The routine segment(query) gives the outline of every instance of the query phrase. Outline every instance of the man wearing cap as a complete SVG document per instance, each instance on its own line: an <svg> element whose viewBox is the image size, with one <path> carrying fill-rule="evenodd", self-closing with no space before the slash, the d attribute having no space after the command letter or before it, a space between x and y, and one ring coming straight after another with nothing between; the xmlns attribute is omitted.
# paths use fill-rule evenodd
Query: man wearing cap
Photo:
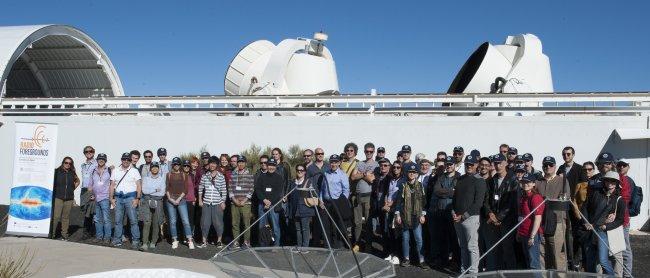
<svg viewBox="0 0 650 278"><path fill-rule="evenodd" d="M158 163L159 161L161 175L166 176L166 174L170 172L171 168L171 166L169 162L166 158L167 158L167 150L164 148L159 148L157 151L157 155L159 159Z"/></svg>
<svg viewBox="0 0 650 278"><path fill-rule="evenodd" d="M209 160L211 156L209 152L202 152L200 157L202 161L201 168L202 166L202 173L205 173L209 172Z"/></svg>
<svg viewBox="0 0 650 278"><path fill-rule="evenodd" d="M389 161L386 157L385 148L383 147L378 147L377 150L377 154L375 158L375 159L378 163L382 158L386 158L389 162L390 164L390 159Z"/></svg>
<svg viewBox="0 0 650 278"><path fill-rule="evenodd" d="M508 171L512 171L515 167L517 158L517 154L519 154L519 151L517 151L517 148L513 147L508 147L508 156L506 157L508 160Z"/></svg>
<svg viewBox="0 0 650 278"><path fill-rule="evenodd" d="M90 192L90 197L95 203L95 212L93 220L95 227L95 243L103 242L105 244L109 244L111 239L112 231L111 232L112 226L110 215L110 206L109 195L110 183L111 169L106 166L107 157L106 154L100 153L97 157L97 166L91 174L88 185L88 192Z"/></svg>
<svg viewBox="0 0 650 278"><path fill-rule="evenodd" d="M410 165L416 165L417 168L417 164L411 160L411 146L409 145L403 145L401 149L402 167L402 169L409 169L410 167Z"/></svg>
<svg viewBox="0 0 650 278"><path fill-rule="evenodd" d="M320 187L321 208L327 210L335 222L331 224L331 219L328 221L324 221L325 229L328 234L332 248L339 248L343 247L344 239L339 235L339 230L346 236L347 223L351 217L350 205L348 200L350 193L350 185L347 175L339 168L341 159L338 154L330 155L329 161L330 167L325 171L324 176L323 183Z"/></svg>
<svg viewBox="0 0 650 278"><path fill-rule="evenodd" d="M629 163L626 161L621 159L616 164L619 175L621 191L621 196L625 203L630 205L632 197L632 188L636 187L634 180L628 176L629 167ZM630 211L626 208L624 212L623 227L624 235L626 246L626 250L622 251L624 267L626 270L623 277L631 277L630 274L632 273L633 261L633 256L629 238L630 220Z"/></svg>
<svg viewBox="0 0 650 278"><path fill-rule="evenodd" d="M603 185L602 178L607 172L616 170L614 165L615 159L613 155L609 152L605 152L598 155L596 162L599 172L590 178L588 182L588 194L593 191L596 191L601 189Z"/></svg>
<svg viewBox="0 0 650 278"><path fill-rule="evenodd" d="M150 173L142 178L142 203L139 207L139 212L143 220L142 243L140 250L145 251L149 249L154 250L160 233L160 225L163 218L163 196L165 195L166 185L166 176L160 174L160 166L158 162L151 162L148 168Z"/></svg>
<svg viewBox="0 0 650 278"><path fill-rule="evenodd" d="M370 208L372 188L371 184L374 182L375 176L374 172L379 165L373 158L375 150L374 144L369 142L364 145L364 150L365 160L357 163L357 174L353 176L353 182L356 181L355 201L353 202L354 232L354 241L353 251L358 252L363 245L370 245L372 239L370 231L371 227L368 226L370 215Z"/></svg>
<svg viewBox="0 0 650 278"><path fill-rule="evenodd" d="M461 272L466 270L470 273L477 273L479 261L478 233L479 223L479 214L485 198L486 186L485 180L476 176L476 172L478 159L471 155L467 155L464 160L465 168L465 173L458 179L454 192L452 204L452 216L460 247L461 253Z"/></svg>
<svg viewBox="0 0 650 278"><path fill-rule="evenodd" d="M452 217L452 205L454 192L457 182L461 175L455 171L454 160L451 156L447 156L444 162L444 172L436 175L434 184L428 188L426 208L429 225L429 231L432 244L431 248L432 258L435 264L440 266L445 267L449 264L449 255L451 251L453 259L457 261L460 257L460 251Z"/></svg>
<svg viewBox="0 0 650 278"><path fill-rule="evenodd" d="M416 165L411 164L407 169L407 180L402 183L398 192L396 201L395 219L397 224L402 226L402 242L403 260L400 265L403 267L410 265L409 254L410 256L410 234L412 233L415 240L419 262L419 266L424 269L429 268L425 262L424 255L424 251L422 237L422 226L425 222L426 211L425 208L425 193L422 184L417 180L418 172Z"/></svg>
<svg viewBox="0 0 650 278"><path fill-rule="evenodd" d="M278 162L275 158L269 158L267 164L267 172L261 174L255 182L254 188L254 192L260 203L258 207L258 217L260 217L259 228L262 229L267 225L268 221L267 219L270 218L274 234L274 246L280 246L281 236L279 212L281 211L282 207L278 204L282 199L284 192L284 177L276 171ZM266 213L266 216L262 216Z"/></svg>
<svg viewBox="0 0 650 278"><path fill-rule="evenodd" d="M80 204L81 208L80 212L84 220L83 223L83 239L91 237L91 232L93 228L93 221L92 210L89 210L90 207L94 207L94 201L90 198L92 194L89 193L88 188L92 174L98 164L94 157L95 153L95 149L91 146L85 146L83 150L84 155L86 160L80 165L81 169L82 177L81 181Z"/></svg>
<svg viewBox="0 0 650 278"><path fill-rule="evenodd" d="M526 153L522 155L522 160L525 166L527 172L532 174L538 179L542 179L544 175L541 171L537 170L532 166L533 164L533 158L532 154L528 153Z"/></svg>
<svg viewBox="0 0 650 278"><path fill-rule="evenodd" d="M140 200L142 195L141 181L141 177L137 169L134 169L130 160L130 153L123 153L121 159L121 165L113 170L110 177L111 185L109 192L109 197L112 207L115 207L115 224L113 242L114 246L122 246L123 225L122 222L125 214L127 215L129 223L132 239L132 249L138 249L140 234L136 212Z"/></svg>
<svg viewBox="0 0 650 278"><path fill-rule="evenodd" d="M378 230L382 238L378 243L382 245L382 249L386 254L386 238L389 236L383 228L386 224L386 216L382 209L384 207L385 203L386 190L388 189L390 181L390 167L391 165L389 160L384 158L378 161L379 166L372 184L371 205L370 218L371 216L373 227L373 231Z"/></svg>
<svg viewBox="0 0 650 278"><path fill-rule="evenodd" d="M484 232L485 241L487 249L491 248L515 226L517 221L517 194L518 184L514 178L512 173L508 172L506 159L502 154L498 154L493 157L494 159L493 163L497 171L496 174L486 181L487 190L483 207L484 215L486 220ZM516 241L514 235L510 234L493 250L488 255L486 262L487 270L491 271L507 269L516 269L517 265L516 257L514 252L516 245Z"/></svg>
<svg viewBox="0 0 650 278"><path fill-rule="evenodd" d="M554 269L562 271L567 271L567 262L566 253L562 252L565 241L565 237L567 216L565 211L555 210L556 226L555 231L544 230L543 246L541 253L543 260L541 265L545 265L547 269ZM544 178L536 182L536 187L539 193L549 201L558 200L568 200L570 192L569 183L563 175L556 175L556 161L554 157L550 156L545 156L542 163L544 172ZM551 209L550 204L548 209Z"/></svg>
<svg viewBox="0 0 650 278"><path fill-rule="evenodd" d="M245 231L243 244L244 248L250 248L250 233L249 228L252 216L251 209L251 199L253 195L254 185L254 181L253 176L247 168L246 166L247 160L245 156L239 155L238 158L237 167L233 173L229 191L229 196L233 206L231 206L232 228L233 236L236 237L240 235L240 223L242 224ZM239 247L239 241L234 242L232 247L236 249Z"/></svg>
<svg viewBox="0 0 650 278"><path fill-rule="evenodd" d="M454 146L452 157L453 155L455 171L462 175L465 174L465 168L463 159L464 157L464 150L462 146L456 146L455 148Z"/></svg>

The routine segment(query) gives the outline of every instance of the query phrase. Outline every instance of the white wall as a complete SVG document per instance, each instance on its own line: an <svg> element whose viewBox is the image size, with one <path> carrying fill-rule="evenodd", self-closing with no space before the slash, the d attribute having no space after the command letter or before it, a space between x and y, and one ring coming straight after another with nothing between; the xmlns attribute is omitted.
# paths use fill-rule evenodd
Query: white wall
<svg viewBox="0 0 650 278"><path fill-rule="evenodd" d="M306 148L323 147L327 155L342 152L345 142L356 142L360 147L368 141L386 147L389 158L393 159L402 144L412 145L414 154L421 152L432 158L439 149L451 153L453 146L462 145L467 153L476 147L484 155L497 154L499 144L506 143L518 148L521 153L528 152L533 153L536 168L540 168L542 156L551 155L561 162L561 149L568 144L576 148L576 161L581 162L594 159L602 151L606 149L618 157L628 158L631 163L630 175L646 193L642 215L632 219L632 227L638 229L648 220L648 176L650 140L621 140L612 133L615 128L648 128L646 117L613 116L609 117L578 116L510 117L441 117L415 116L411 117L353 116L323 117L219 117L206 115L201 116L148 117L144 116L83 116L61 117L53 116L31 117L1 117L0 121L5 124L0 129L0 204L8 204L13 164L15 121L59 123L59 134L57 162L65 156L73 157L77 166L83 161L82 149L86 145L93 145L97 151L107 153L110 163L117 163L120 155L133 149L154 151L161 146L167 148L169 158L184 152L196 151L206 144L210 153L235 153L247 148L252 144L286 147L294 143Z"/></svg>

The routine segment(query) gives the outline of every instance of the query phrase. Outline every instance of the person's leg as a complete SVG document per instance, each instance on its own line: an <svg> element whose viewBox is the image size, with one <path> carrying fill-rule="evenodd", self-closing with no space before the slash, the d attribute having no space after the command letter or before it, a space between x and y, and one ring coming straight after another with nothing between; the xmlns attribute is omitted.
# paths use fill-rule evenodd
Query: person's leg
<svg viewBox="0 0 650 278"><path fill-rule="evenodd" d="M304 217L302 218L301 219L301 224L303 228L302 237L303 242L302 243L302 247L309 247L310 237L311 237L310 228L311 217Z"/></svg>
<svg viewBox="0 0 650 278"><path fill-rule="evenodd" d="M136 207L133 206L133 200L136 198L132 197L131 197L126 199L127 200L126 207L127 216L129 221L131 235L133 244L136 245L139 243L140 237L140 232L139 228L137 215L136 211Z"/></svg>
<svg viewBox="0 0 650 278"><path fill-rule="evenodd" d="M185 200L181 200L181 201L177 207L180 217L184 232L184 234L189 242L192 240L192 233L189 221L189 219L187 207L187 203Z"/></svg>
<svg viewBox="0 0 650 278"><path fill-rule="evenodd" d="M454 224L460 249L461 272L463 272L470 267L470 257L468 247L468 243L467 239L466 230L463 224L454 222Z"/></svg>
<svg viewBox="0 0 650 278"><path fill-rule="evenodd" d="M147 247L150 241L151 230L153 221L153 215L149 206L148 205L147 200L142 199L145 201L141 204L140 203L140 208L141 214L143 218L143 224L142 237L141 239L143 246Z"/></svg>
<svg viewBox="0 0 650 278"><path fill-rule="evenodd" d="M465 231L467 238L467 245L468 253L470 261L470 273L478 273L478 268L480 253L479 255L478 240L478 229L480 224L478 215L474 215L466 219L463 223L465 227L466 231Z"/></svg>
<svg viewBox="0 0 650 278"><path fill-rule="evenodd" d="M614 271L613 267L609 258L609 251L607 243L608 241L607 233L599 229L595 229L596 233L603 239L598 241L598 259L600 264L602 268L603 274L613 275Z"/></svg>
<svg viewBox="0 0 650 278"><path fill-rule="evenodd" d="M193 202L186 201L187 212L191 235L189 238L189 239L193 239L195 228L195 206L193 203Z"/></svg>
<svg viewBox="0 0 650 278"><path fill-rule="evenodd" d="M616 277L624 277L625 275L623 259L623 252L620 252L611 257L613 259L609 260L613 263L613 268L615 276Z"/></svg>
<svg viewBox="0 0 650 278"><path fill-rule="evenodd" d="M244 242L250 244L250 239L251 235L250 226L252 215L251 209L251 205L249 204L245 204L241 209L241 213L244 231Z"/></svg>
<svg viewBox="0 0 650 278"><path fill-rule="evenodd" d="M63 201L63 206L61 215L62 235L65 239L69 237L68 229L69 231L70 217L70 212L74 202L74 200Z"/></svg>
<svg viewBox="0 0 650 278"><path fill-rule="evenodd" d="M212 225L211 218L212 220L212 210L210 205L206 204L205 203L201 209L201 228L203 243L207 244L208 235L209 235L210 228Z"/></svg>
<svg viewBox="0 0 650 278"><path fill-rule="evenodd" d="M405 260L409 260L410 256L410 229L404 228L402 228L402 257Z"/></svg>
<svg viewBox="0 0 650 278"><path fill-rule="evenodd" d="M51 232L52 230L51 238L55 238L58 224L61 218L61 214L63 209L63 200L58 198L55 198L54 203L54 209L52 217L52 225Z"/></svg>
<svg viewBox="0 0 650 278"><path fill-rule="evenodd" d="M565 236L566 226L564 221L556 223L556 230L553 236L553 244L552 248L553 250L554 264L557 270L562 271L567 271L567 262L566 253L562 252L564 246L565 240Z"/></svg>
<svg viewBox="0 0 650 278"><path fill-rule="evenodd" d="M364 219L362 227L362 236L363 244L368 247L371 247L372 237L373 234L371 214L371 196L367 196L362 198L363 212Z"/></svg>
<svg viewBox="0 0 650 278"><path fill-rule="evenodd" d="M231 208L231 218L232 230L233 238L237 238L237 237L240 233L241 215L241 211L242 207L237 207L239 206L232 205ZM239 241L240 240L236 241L239 242Z"/></svg>
<svg viewBox="0 0 650 278"><path fill-rule="evenodd" d="M520 245L523 250L525 269L531 269L531 263L530 246L528 246L527 241L527 239L522 237L518 236L517 241L518 239L518 244Z"/></svg>
<svg viewBox="0 0 650 278"><path fill-rule="evenodd" d="M101 201L96 203L96 207L95 212L93 216L93 221L95 228L95 238L98 240L102 240L104 237L104 220L102 204L109 201L107 200L103 200Z"/></svg>
<svg viewBox="0 0 650 278"><path fill-rule="evenodd" d="M361 200L357 195L355 202L354 201L353 214L354 225L353 244L355 245L359 245L362 231L363 221L363 208Z"/></svg>
<svg viewBox="0 0 650 278"><path fill-rule="evenodd" d="M294 219L295 232L297 241L296 244L297 247L302 247L303 238L302 237L302 231L303 227L301 223L302 218L296 217Z"/></svg>
<svg viewBox="0 0 650 278"><path fill-rule="evenodd" d="M530 269L542 269L541 266L541 262L540 260L541 256L540 252L541 248L541 238L542 238L539 234L535 236L533 245L528 247L528 251L529 263ZM527 245L527 239L524 239L524 244Z"/></svg>
<svg viewBox="0 0 650 278"><path fill-rule="evenodd" d="M123 198L116 198L115 215L115 222L114 229L113 244L121 244L123 233L123 226L124 208L125 210L124 204L122 201Z"/></svg>
<svg viewBox="0 0 650 278"><path fill-rule="evenodd" d="M626 245L626 249L622 253L623 261L623 265L625 269L623 272L623 277L631 277L633 266L633 255L631 247L629 233L630 227L628 226L623 228L625 241Z"/></svg>
<svg viewBox="0 0 650 278"><path fill-rule="evenodd" d="M213 215L213 224L214 222L216 226L215 229L217 233L218 241L218 242L222 242L222 238L224 230L224 210L220 208L222 207L219 205L215 205L215 212Z"/></svg>
<svg viewBox="0 0 650 278"><path fill-rule="evenodd" d="M482 226L483 238L485 242L485 246L486 248L485 252L490 251L485 257L485 265L488 271L494 271L500 269L500 250L502 245L498 246L491 250L490 249L497 243L500 238L499 227L494 225L485 223Z"/></svg>
<svg viewBox="0 0 650 278"><path fill-rule="evenodd" d="M274 240L274 246L280 246L281 240L281 239L280 216L278 212L272 211L269 214L269 215L271 219L271 225L273 226Z"/></svg>
<svg viewBox="0 0 650 278"><path fill-rule="evenodd" d="M170 232L172 239L172 241L177 241L177 225L176 220L177 222L177 214L175 205L170 202L171 201L166 201L165 204L167 209L168 215L169 224Z"/></svg>
<svg viewBox="0 0 650 278"><path fill-rule="evenodd" d="M447 229L447 239L446 241L450 250L452 254L452 261L460 265L461 263L461 254L460 247L458 239L457 231L455 228L453 220L451 218L451 212L447 212L444 216L443 222L444 220L444 225ZM448 260L449 253L445 253L445 260Z"/></svg>
<svg viewBox="0 0 650 278"><path fill-rule="evenodd" d="M153 216L151 216L152 230L150 245L156 246L155 245L159 239L160 229L160 225L162 218L164 208L163 207L163 201L161 200L156 200L156 207L153 211Z"/></svg>
<svg viewBox="0 0 650 278"><path fill-rule="evenodd" d="M423 226L418 223L414 224L416 225L414 229L413 230L413 235L415 239L417 251L418 251L419 261L417 261L421 264L425 263L424 262L424 253L423 242L422 231L422 227Z"/></svg>
<svg viewBox="0 0 650 278"><path fill-rule="evenodd" d="M517 256L516 249L520 247L515 242L515 238L514 234L517 232L514 232L509 235L502 241L500 250L502 251L501 254L502 258L501 260L503 269L512 270L517 269ZM507 227L502 225L500 232L500 236L503 237L513 228L509 225Z"/></svg>

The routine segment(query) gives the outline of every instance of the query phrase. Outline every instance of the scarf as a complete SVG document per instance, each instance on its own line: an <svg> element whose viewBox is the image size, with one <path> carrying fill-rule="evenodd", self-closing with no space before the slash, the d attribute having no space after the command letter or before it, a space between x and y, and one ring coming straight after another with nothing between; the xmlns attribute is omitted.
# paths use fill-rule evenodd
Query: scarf
<svg viewBox="0 0 650 278"><path fill-rule="evenodd" d="M420 182L416 180L414 184L410 184L407 182L403 184L403 189L404 211L404 215L403 219L405 226L409 227L413 227L413 221L422 211L423 190L422 186Z"/></svg>

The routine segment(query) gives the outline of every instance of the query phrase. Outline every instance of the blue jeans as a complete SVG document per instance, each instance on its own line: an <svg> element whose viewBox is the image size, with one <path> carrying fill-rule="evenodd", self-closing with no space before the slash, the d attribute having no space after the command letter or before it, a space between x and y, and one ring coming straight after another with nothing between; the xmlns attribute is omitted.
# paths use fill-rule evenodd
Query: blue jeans
<svg viewBox="0 0 650 278"><path fill-rule="evenodd" d="M281 233L279 223L279 213L272 210L265 216L267 217L263 217L262 216L266 211L264 210L264 206L265 205L261 204L258 207L258 216L263 218L261 218L259 222L260 228L264 227L268 222L268 218L270 217L274 235L274 246L280 246L280 241Z"/></svg>
<svg viewBox="0 0 650 278"><path fill-rule="evenodd" d="M110 217L110 201L107 199L101 200L103 201L96 202L95 212L93 220L95 226L96 234L96 238L99 240L110 240L112 232L112 225Z"/></svg>
<svg viewBox="0 0 650 278"><path fill-rule="evenodd" d="M528 237L522 239L522 244L524 251L525 258L529 269L541 269L540 256L540 251L541 237L538 233L534 238L534 242L532 246L528 246Z"/></svg>
<svg viewBox="0 0 650 278"><path fill-rule="evenodd" d="M630 230L629 226L623 228L625 241L626 243L626 250L622 252L623 258L623 266L625 270L624 269L623 276L626 277L632 277L629 275L631 275L633 267L633 255L630 242L629 235L629 230Z"/></svg>
<svg viewBox="0 0 650 278"><path fill-rule="evenodd" d="M122 224L125 212L128 218L133 244L134 243L138 243L140 238L140 233L138 225L138 221L136 212L136 208L133 207L132 203L135 198L131 197L122 198L116 197L115 218L115 231L113 241L115 243L121 242L123 233L123 222Z"/></svg>
<svg viewBox="0 0 650 278"><path fill-rule="evenodd" d="M178 205L172 204L168 199L166 202L166 206L168 214L170 231L172 239L175 240L178 238L177 233L177 213L180 214L181 221L183 226L184 232L187 238L191 240L192 232L190 227L186 200L182 199Z"/></svg>
<svg viewBox="0 0 650 278"><path fill-rule="evenodd" d="M403 228L402 233L402 243L403 259L409 259L410 251L410 232L412 231L414 236L418 253L419 258L419 262L424 262L424 253L422 235L422 227L419 222L413 223L414 227L411 229ZM418 218L413 220L419 220Z"/></svg>
<svg viewBox="0 0 650 278"><path fill-rule="evenodd" d="M614 269L611 262L609 258L608 239L607 232L596 228L595 230L598 235L603 239L598 241L598 259L603 271L603 274L614 275Z"/></svg>
<svg viewBox="0 0 650 278"><path fill-rule="evenodd" d="M302 247L309 247L310 237L310 223L311 217L296 217L294 220L294 224L296 228L296 230L297 246Z"/></svg>

